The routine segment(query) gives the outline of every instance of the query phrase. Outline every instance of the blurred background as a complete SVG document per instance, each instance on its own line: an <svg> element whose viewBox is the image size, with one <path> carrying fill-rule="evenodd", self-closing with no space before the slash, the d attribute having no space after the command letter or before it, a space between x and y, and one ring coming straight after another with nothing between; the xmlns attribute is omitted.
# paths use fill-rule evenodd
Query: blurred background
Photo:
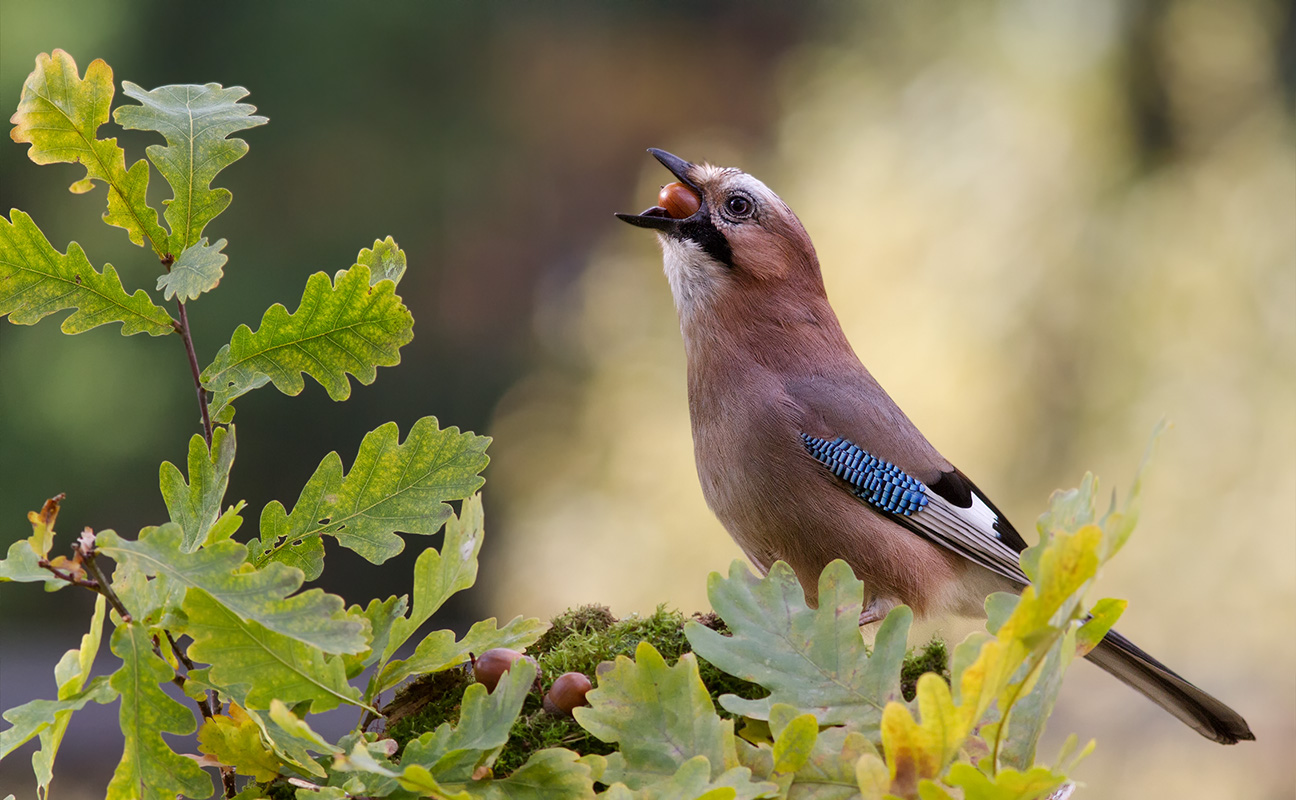
<svg viewBox="0 0 1296 800"><path fill-rule="evenodd" d="M1245 714L1260 741L1227 749L1205 741L1087 664L1074 668L1040 754L1047 759L1069 731L1100 744L1076 773L1090 798L1292 798L1296 726L1296 2L1275 0L683 3L198 4L0 0L0 107L12 110L37 53L66 48L82 68L103 57L121 82L242 84L270 125L243 133L252 151L218 178L236 200L208 229L230 256L220 290L188 306L201 362L275 301L294 309L308 274L345 268L373 239L393 234L410 259L400 290L417 322L400 364L337 405L313 382L295 399L265 387L238 402L239 450L228 498L249 501L245 537L267 501L292 503L322 456L335 448L349 464L364 433L391 419L405 430L422 415L495 437L487 486L488 540L479 585L432 623L461 629L478 616L549 615L575 603L604 602L620 617L667 603L689 612L705 607L705 577L741 555L706 509L694 475L679 330L653 238L611 217L651 205L667 174L643 152L648 145L756 173L795 208L818 246L829 294L860 357L943 453L977 481L1026 532L1054 488L1075 486L1086 469L1123 493L1157 419L1173 420L1148 479L1141 529L1105 574L1101 592L1131 599L1122 632ZM198 417L179 339L123 338L113 326L66 338L53 317L31 328L0 324L0 548L30 533L24 514L58 491L68 493L58 528L65 538L85 525L131 534L165 515L156 480L159 461L181 462ZM27 210L59 249L78 240L96 265L113 263L128 289L154 287L157 261L100 221L105 194L69 195L78 168L31 164L22 145L0 144L0 208ZM79 637L92 606L86 593L7 585L0 592L0 709L54 694L52 665ZM116 760L115 707L90 707L75 717L54 782L57 797L99 797ZM420 542L379 568L333 546L321 585L354 603L407 590ZM0 765L0 787L30 791L29 744ZM107 127L135 160L159 137Z"/></svg>

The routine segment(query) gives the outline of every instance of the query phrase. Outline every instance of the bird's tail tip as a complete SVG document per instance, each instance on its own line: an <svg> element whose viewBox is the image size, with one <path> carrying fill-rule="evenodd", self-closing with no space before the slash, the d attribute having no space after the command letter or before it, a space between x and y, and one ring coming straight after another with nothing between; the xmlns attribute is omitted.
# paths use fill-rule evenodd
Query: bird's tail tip
<svg viewBox="0 0 1296 800"><path fill-rule="evenodd" d="M1103 669L1150 699L1207 738L1222 744L1235 744L1241 741L1253 741L1255 737L1245 719L1233 709L1180 676L1113 629L1087 657Z"/></svg>

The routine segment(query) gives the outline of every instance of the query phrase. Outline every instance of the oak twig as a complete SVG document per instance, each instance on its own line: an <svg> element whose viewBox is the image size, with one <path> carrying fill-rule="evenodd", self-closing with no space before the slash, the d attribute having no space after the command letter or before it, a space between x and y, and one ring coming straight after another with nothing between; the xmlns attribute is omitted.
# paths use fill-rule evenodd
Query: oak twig
<svg viewBox="0 0 1296 800"><path fill-rule="evenodd" d="M192 376L200 408L204 437L209 448L211 447L213 431L207 400L206 391L202 385L200 376L201 370L198 362L186 311L185 303L178 303L179 322L175 328L181 335L185 347Z"/></svg>

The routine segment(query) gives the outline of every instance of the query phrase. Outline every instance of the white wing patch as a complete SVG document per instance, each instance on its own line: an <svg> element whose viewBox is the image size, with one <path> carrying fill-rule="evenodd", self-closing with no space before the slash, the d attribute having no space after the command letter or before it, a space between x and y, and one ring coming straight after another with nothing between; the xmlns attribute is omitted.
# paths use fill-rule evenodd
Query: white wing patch
<svg viewBox="0 0 1296 800"><path fill-rule="evenodd" d="M1025 585L1031 583L1019 566L1019 553L1002 541L993 526L999 518L976 493L972 493L972 505L968 508L959 508L929 490L929 505L911 518L911 524L939 543L957 552L972 561L1019 584Z"/></svg>

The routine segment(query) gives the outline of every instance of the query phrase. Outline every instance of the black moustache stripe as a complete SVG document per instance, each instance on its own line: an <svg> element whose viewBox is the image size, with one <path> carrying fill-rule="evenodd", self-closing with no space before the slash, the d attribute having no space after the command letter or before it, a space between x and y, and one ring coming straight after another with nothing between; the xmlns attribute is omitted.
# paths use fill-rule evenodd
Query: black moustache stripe
<svg viewBox="0 0 1296 800"><path fill-rule="evenodd" d="M699 218L691 218L681 221L676 234L681 238L690 240L696 243L712 258L728 267L733 269L732 252L727 240L714 225L708 215L695 215Z"/></svg>

